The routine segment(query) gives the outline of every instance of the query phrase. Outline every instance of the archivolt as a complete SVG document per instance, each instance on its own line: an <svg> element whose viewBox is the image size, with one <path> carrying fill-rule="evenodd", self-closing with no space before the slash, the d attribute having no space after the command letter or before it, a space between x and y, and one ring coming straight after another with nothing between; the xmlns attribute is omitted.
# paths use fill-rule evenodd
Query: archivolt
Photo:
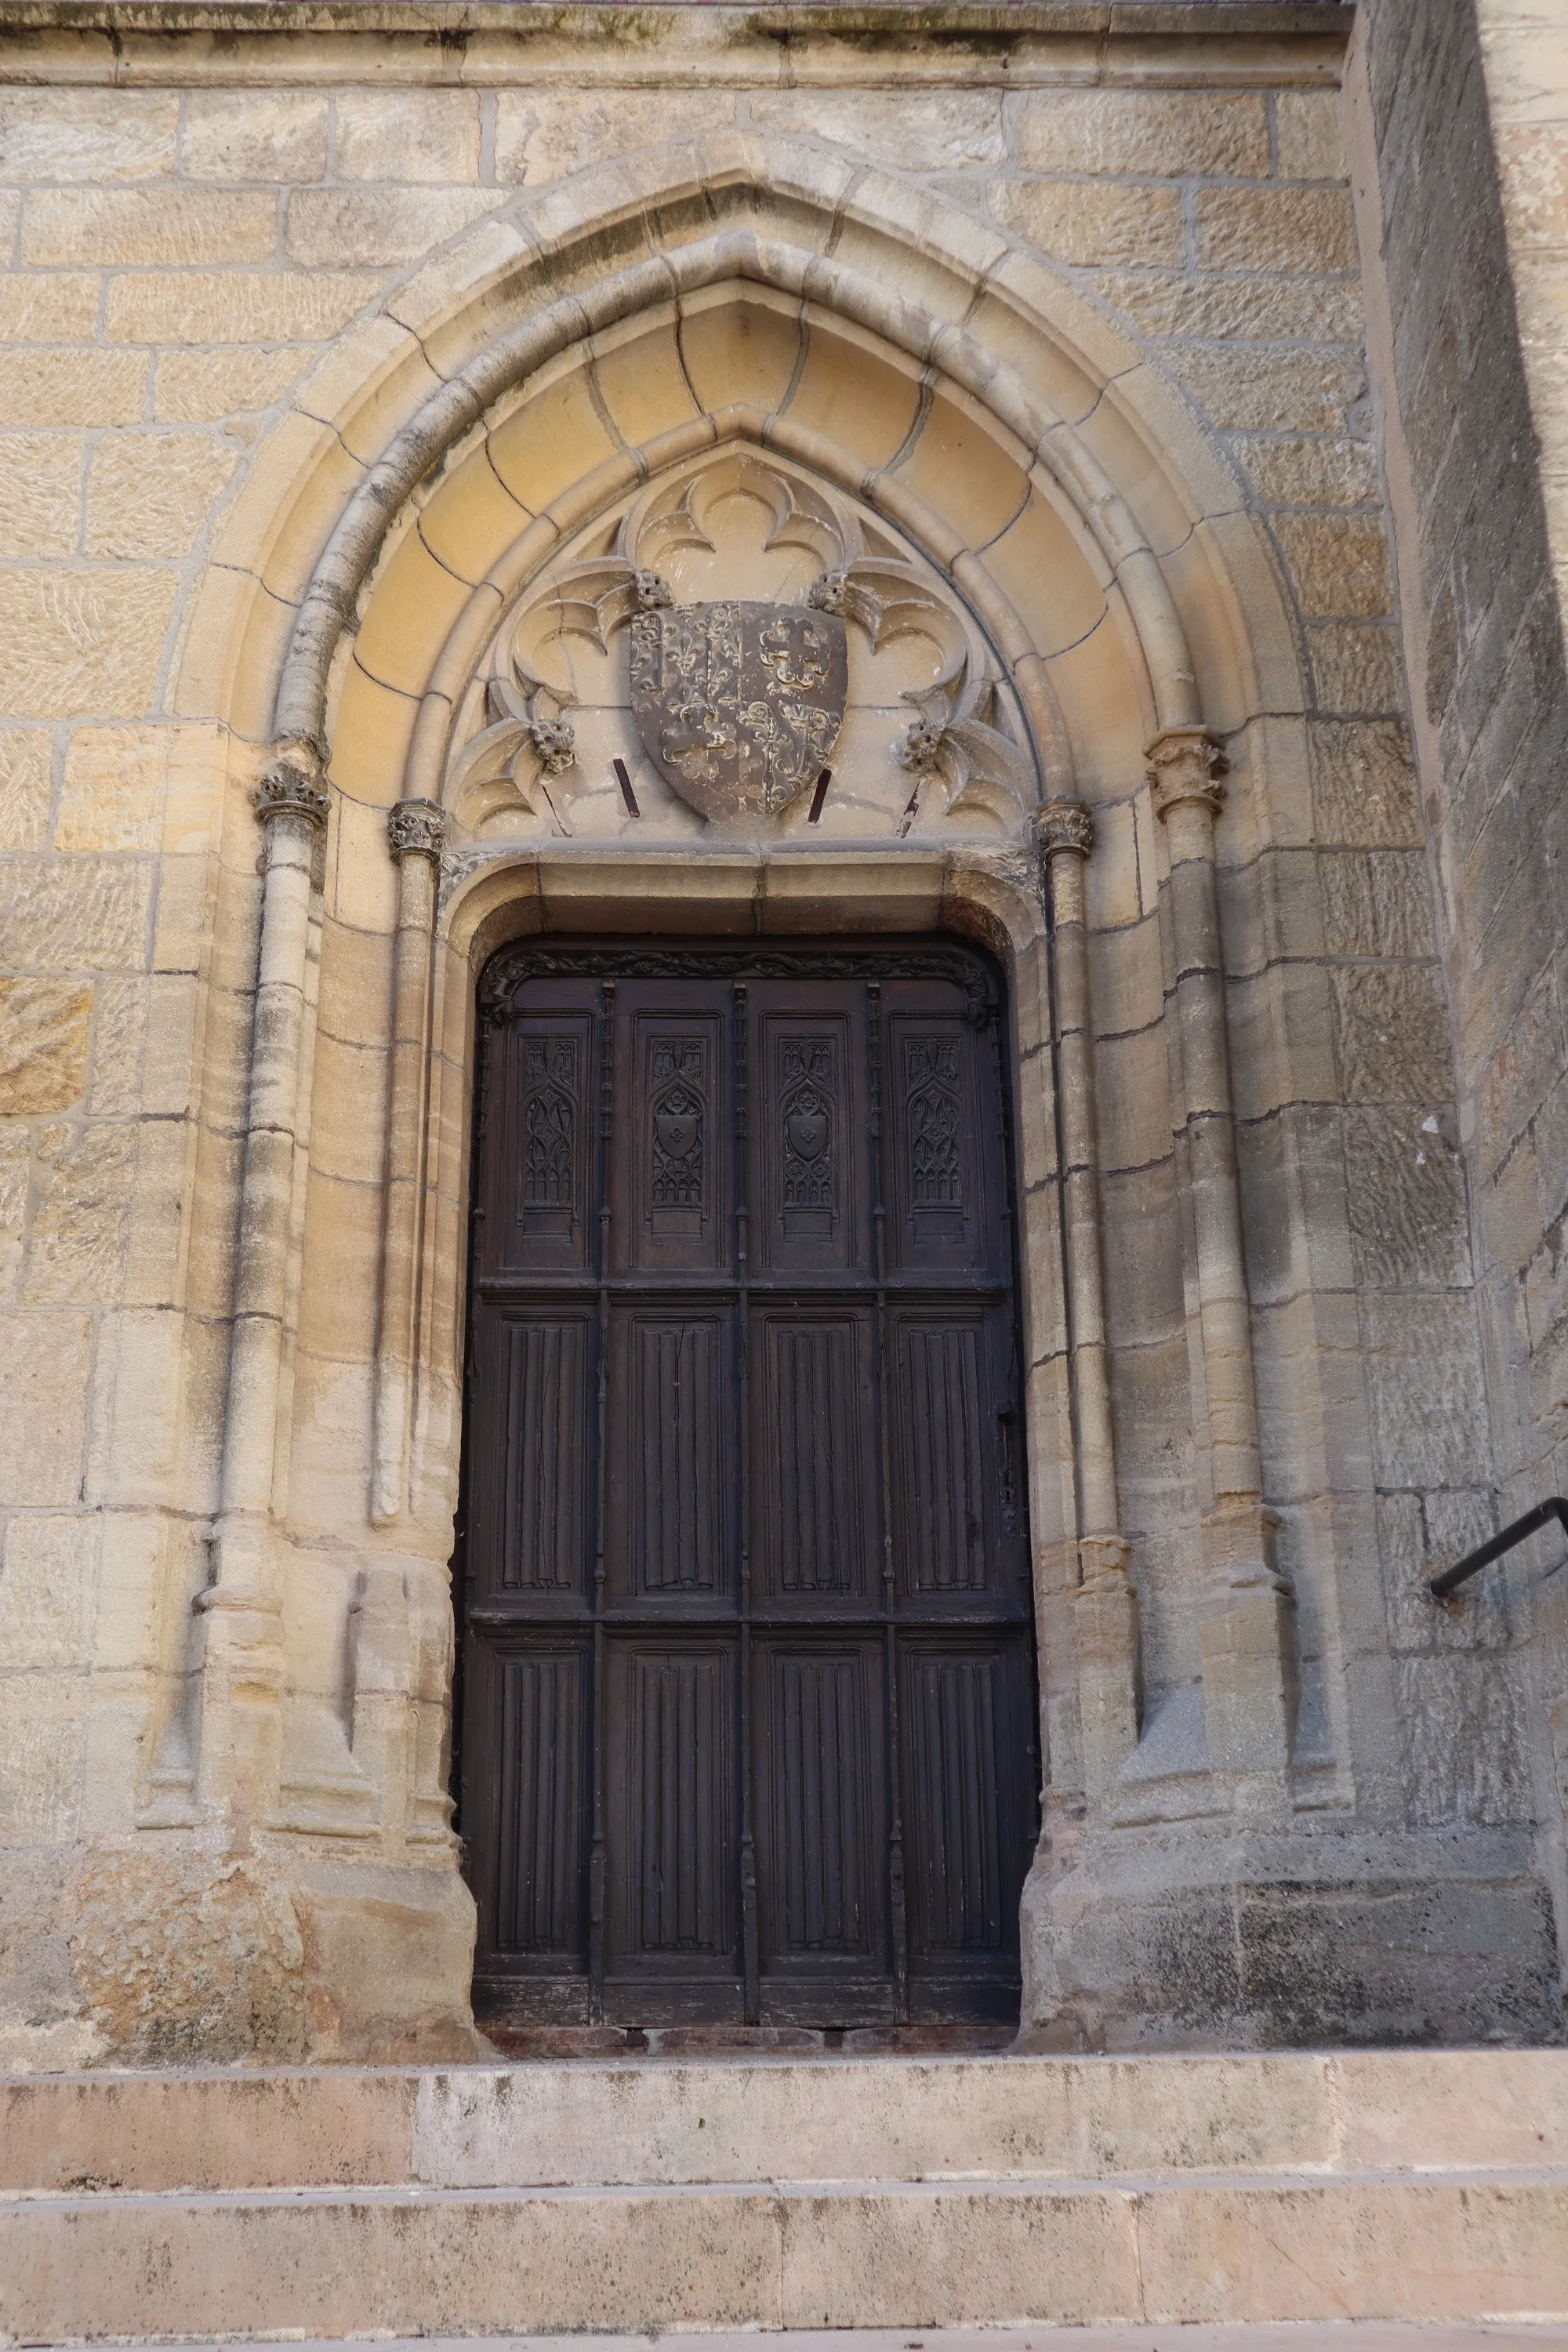
<svg viewBox="0 0 1568 2352"><path fill-rule="evenodd" d="M1120 593L1142 661L1164 800L1189 812L1193 954L1216 932L1209 727L1235 728L1260 709L1258 646L1273 665L1263 689L1273 710L1302 707L1284 600L1230 480L1182 406L1056 276L967 217L784 142L742 137L623 162L515 209L415 280L305 388L292 430L313 445L287 497L288 429L232 515L216 562L258 587L267 667L279 656L271 732L278 756L259 789L268 835L240 1217L244 1255L233 1344L213 1612L279 1612L260 1527L270 1517L282 1341L288 1305L310 924L311 837L327 807L321 780L332 660L389 533L422 485L501 400L561 355L625 320L726 284L754 285L853 323L974 404L1020 467L1072 512L1103 591ZM1246 1454L1256 1436L1221 997L1182 1030L1189 1119L1217 1139L1203 1192L1215 1234L1198 1237L1205 1353ZM416 1181L389 1185L382 1350L390 1380L377 1401L376 1517L394 1517L407 1498L407 1385L417 1314ZM398 1150L397 1130L420 1128L429 1065L428 916L400 920L390 1167L413 1178L419 1150ZM1020 663L1032 653L1025 631L1011 632L979 555L956 528L933 528L928 509L911 531ZM650 443L589 473L543 517L550 543L681 452ZM1204 709L1191 639L1164 564L1185 572L1227 708ZM826 467L870 507L909 529L911 497L891 473ZM790 449L778 415L738 407L700 420L703 439L750 432ZM201 708L200 653L187 656L183 708ZM798 442L791 455L821 466L826 446ZM420 1066L400 1087L395 1065L406 1057ZM284 646L276 633L279 602L291 611ZM1153 536L1133 509L1164 518Z"/></svg>
<svg viewBox="0 0 1568 2352"><path fill-rule="evenodd" d="M728 280L750 281L812 303L875 334L974 399L1070 506L1126 604L1145 664L1157 730L1204 724L1190 638L1155 548L1115 477L1137 478L1145 504L1152 487L1180 533L1234 514L1238 496L1182 405L1058 276L1008 248L1001 236L872 173L858 178L789 142L731 136L592 172L483 229L412 281L300 396L300 410L332 423L331 465L341 484L344 450L361 469L322 545L306 520L293 536L321 547L303 582L268 583L298 597L276 693L273 740L321 752L331 656L389 530L413 492L497 401L561 353L619 320ZM1250 618L1270 593L1278 616L1261 630L1272 648L1290 642L1281 599L1257 541L1234 535L1214 573L1232 613L1233 654L1243 673L1251 669L1231 568L1241 561ZM280 530L276 494L267 513L242 500L218 561L257 571L258 541ZM937 555L959 580L969 551L955 532ZM1272 707L1299 707L1300 682L1270 679ZM855 485L872 506L898 490L884 481ZM340 389L359 359L362 381L346 401ZM1152 430L1138 411L1159 411ZM300 481L306 504L321 494Z"/></svg>

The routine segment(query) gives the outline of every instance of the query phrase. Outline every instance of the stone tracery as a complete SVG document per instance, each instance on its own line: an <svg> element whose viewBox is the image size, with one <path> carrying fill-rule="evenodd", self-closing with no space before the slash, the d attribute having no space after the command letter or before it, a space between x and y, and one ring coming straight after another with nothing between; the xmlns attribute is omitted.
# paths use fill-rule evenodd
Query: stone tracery
<svg viewBox="0 0 1568 2352"><path fill-rule="evenodd" d="M571 639L603 656L679 600L661 565L686 550L715 559L710 593L732 593L715 538L717 509L729 499L757 501L770 519L760 553L805 552L819 567L802 593L785 588L780 610L801 605L854 624L871 656L901 641L922 641L931 675L896 692L915 713L886 744L885 769L938 780L942 816L1018 829L1037 797L1035 757L992 649L964 604L889 530L798 468L744 446L726 448L646 490L623 513L607 549L556 562L519 594L496 628L476 679L457 700L442 798L465 834L507 832L509 813L522 812L553 829L575 833L570 796L549 788L579 766L579 694L572 683ZM908 786L899 787L879 830L893 831ZM620 749L635 761L638 748L628 735Z"/></svg>

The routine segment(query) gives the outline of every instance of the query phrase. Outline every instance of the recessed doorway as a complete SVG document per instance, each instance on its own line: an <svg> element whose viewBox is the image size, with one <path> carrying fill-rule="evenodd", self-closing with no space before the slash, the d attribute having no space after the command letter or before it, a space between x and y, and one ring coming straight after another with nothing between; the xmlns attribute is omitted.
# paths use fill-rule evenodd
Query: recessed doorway
<svg viewBox="0 0 1568 2352"><path fill-rule="evenodd" d="M1005 2021L1018 2012L1018 1898L1036 1836L1038 1763L1003 991L990 961L954 941L868 947L517 944L493 959L481 983L461 1579L460 1827L479 1915L474 2006L500 2023L842 2028Z"/></svg>

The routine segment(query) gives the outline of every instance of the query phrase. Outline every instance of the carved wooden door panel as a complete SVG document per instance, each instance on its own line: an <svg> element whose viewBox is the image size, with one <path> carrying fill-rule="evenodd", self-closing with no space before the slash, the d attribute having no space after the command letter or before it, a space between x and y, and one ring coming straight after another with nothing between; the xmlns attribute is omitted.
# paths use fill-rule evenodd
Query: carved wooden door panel
<svg viewBox="0 0 1568 2352"><path fill-rule="evenodd" d="M994 973L977 954L940 944L868 950L515 946L493 961L482 989L463 1574L462 1828L480 1916L476 2006L521 2021L857 2024L1005 2018L1017 2010L1017 1901L1035 1836L1037 1756L1002 1015Z"/></svg>

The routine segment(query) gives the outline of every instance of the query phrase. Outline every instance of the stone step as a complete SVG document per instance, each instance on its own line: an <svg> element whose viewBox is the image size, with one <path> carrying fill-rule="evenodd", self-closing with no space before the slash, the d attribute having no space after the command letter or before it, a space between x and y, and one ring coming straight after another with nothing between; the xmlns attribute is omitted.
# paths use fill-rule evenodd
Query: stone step
<svg viewBox="0 0 1568 2352"><path fill-rule="evenodd" d="M0 2338L25 2342L698 2330L1376 2321L1492 2325L1568 2321L1568 2052L1222 2058L766 2061L101 2074L11 2081L0 2087Z"/></svg>
<svg viewBox="0 0 1568 2352"><path fill-rule="evenodd" d="M922 2329L913 2344L906 2329L734 2331L663 2334L658 2340L658 2352L1176 2352L1169 2327L1103 2326L1088 2340L1081 2329L1033 2325L1009 2329ZM1183 2327L1179 2352L1568 2352L1568 2325L1538 2322L1477 2326L1446 2324L1337 2321L1321 2323L1194 2324ZM568 2337L539 2334L459 2337L377 2338L377 2352L495 2352L499 2345L508 2352L629 2352L625 2334L583 2333ZM323 2352L331 2339L290 2339L291 2352ZM224 2352L219 2343L190 2343L187 2352ZM37 2347L37 2352L68 2352L61 2347Z"/></svg>
<svg viewBox="0 0 1568 2352"><path fill-rule="evenodd" d="M1474 2171L1568 2167L1568 2050L1126 2058L837 2058L538 2063L427 2069L353 2068L125 2072L0 2079L0 2191L144 2192L348 2186L460 2189L853 2180L1090 2179L1197 2173Z"/></svg>
<svg viewBox="0 0 1568 2352"><path fill-rule="evenodd" d="M1347 2318L1505 2322L1568 2315L1568 2173L1463 2173L1435 2179L1362 2176L968 2183L713 2184L686 2188L434 2190L412 2188L20 2198L0 2201L0 2333L25 2343L123 2338L694 2329L1182 2323Z"/></svg>

